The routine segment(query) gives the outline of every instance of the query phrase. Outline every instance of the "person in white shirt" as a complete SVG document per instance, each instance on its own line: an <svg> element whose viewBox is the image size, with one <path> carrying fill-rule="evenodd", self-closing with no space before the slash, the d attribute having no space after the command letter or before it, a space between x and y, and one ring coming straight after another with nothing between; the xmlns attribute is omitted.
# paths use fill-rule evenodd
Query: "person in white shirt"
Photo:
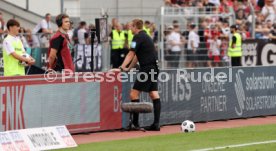
<svg viewBox="0 0 276 151"><path fill-rule="evenodd" d="M229 23L226 19L225 21L224 19L223 24L221 27L222 34L219 36L222 38L229 39L231 36L231 32L230 28Z"/></svg>
<svg viewBox="0 0 276 151"><path fill-rule="evenodd" d="M7 23L8 34L6 38L4 39L3 44L3 52L4 72L4 76L14 76L25 75L25 65L32 65L36 62L35 61L31 56L27 55L20 38L18 35L19 34L20 24L17 20L13 19L10 19Z"/></svg>
<svg viewBox="0 0 276 151"><path fill-rule="evenodd" d="M221 5L220 4L220 0L209 0L209 3L211 3L217 6Z"/></svg>
<svg viewBox="0 0 276 151"><path fill-rule="evenodd" d="M199 40L199 35L195 32L196 26L196 25L192 23L191 25L190 23L190 30L188 38L188 42L187 59L187 67L195 67L196 65L197 64L193 61L197 60L197 49L199 46L200 38Z"/></svg>
<svg viewBox="0 0 276 151"><path fill-rule="evenodd" d="M212 60L214 64L214 66L218 67L219 66L221 50L221 46L222 42L221 41L218 37L218 35L214 35L212 39L208 40L210 44L210 48L209 52L210 51L212 56Z"/></svg>
<svg viewBox="0 0 276 151"><path fill-rule="evenodd" d="M169 65L169 61L171 60L170 56L171 57L170 55L171 49L172 46L170 45L169 40L171 34L173 30L173 26L168 26L165 31L164 33L165 35L165 42L164 40L165 44L165 50L164 57L166 61L167 59Z"/></svg>
<svg viewBox="0 0 276 151"><path fill-rule="evenodd" d="M80 23L80 28L77 33L79 44L83 45L87 44L86 40L88 35L87 34L87 28L86 23L87 22L83 21L81 22Z"/></svg>
<svg viewBox="0 0 276 151"><path fill-rule="evenodd" d="M68 31L68 36L71 43L73 43L73 36L74 26L73 28L74 24L73 21L70 21L70 29Z"/></svg>
<svg viewBox="0 0 276 151"><path fill-rule="evenodd" d="M171 59L169 63L170 68L171 67L178 68L179 64L180 54L181 56L181 50L183 49L183 45L185 41L184 40L180 33L180 29L178 25L176 26L174 26L174 28L170 35L168 35L167 40L168 40L168 44L171 46L170 51L171 52L169 52L171 56L170 59Z"/></svg>
<svg viewBox="0 0 276 151"><path fill-rule="evenodd" d="M276 22L276 7L275 3L272 2L276 0L266 0L265 3L265 5L262 9L261 14L265 17L265 21L270 20L274 23Z"/></svg>
<svg viewBox="0 0 276 151"><path fill-rule="evenodd" d="M53 32L50 20L51 20L51 14L47 13L45 16L45 19L44 19L36 25L32 32L33 36L32 34L33 43L33 47L47 47L49 42L50 34L54 33Z"/></svg>

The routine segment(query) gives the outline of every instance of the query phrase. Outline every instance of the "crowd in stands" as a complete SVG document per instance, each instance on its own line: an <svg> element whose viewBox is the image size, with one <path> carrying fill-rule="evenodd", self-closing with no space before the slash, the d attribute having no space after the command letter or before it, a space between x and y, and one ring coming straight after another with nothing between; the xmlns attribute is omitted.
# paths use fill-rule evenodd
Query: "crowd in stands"
<svg viewBox="0 0 276 151"><path fill-rule="evenodd" d="M242 36L243 40L251 38L260 39L276 39L276 0L164 0L164 4L166 8L173 8L175 12L182 11L186 14L214 14L204 17L199 17L196 27L193 19L186 18L188 21L187 25L183 25L176 20L171 23L166 23L165 41L166 47L165 56L169 63L168 67L178 67L178 64L174 64L179 61L179 55L181 52L185 52L186 58L186 67L205 66L222 66L223 61L227 62L228 60L226 53L228 48L228 43L231 36L230 29L230 22L229 18L223 17L215 14L227 14L232 10L235 14L235 20L233 24L237 25L239 32ZM191 51L190 41L192 41L196 48ZM255 30L253 27L253 19L255 19ZM197 10L189 9L196 6ZM181 26L181 30L179 30L179 26ZM193 34L190 34L191 30ZM200 64L204 62L206 64Z"/></svg>
<svg viewBox="0 0 276 151"><path fill-rule="evenodd" d="M270 38L275 39L275 34L274 30L276 26L276 0L165 0L164 5L168 7L182 8L189 7L196 7L204 9L207 13L210 11L220 14L229 12L229 8L233 8L235 14L236 20L235 24L239 25L240 32L242 33L244 39L254 37L257 39L268 39ZM211 23L216 24L217 27L218 25L222 34L222 30L223 30L221 26L224 21L220 18L213 18L208 22ZM251 36L253 29L252 29L253 16L255 19L255 28L256 34ZM251 3L253 9L249 8Z"/></svg>

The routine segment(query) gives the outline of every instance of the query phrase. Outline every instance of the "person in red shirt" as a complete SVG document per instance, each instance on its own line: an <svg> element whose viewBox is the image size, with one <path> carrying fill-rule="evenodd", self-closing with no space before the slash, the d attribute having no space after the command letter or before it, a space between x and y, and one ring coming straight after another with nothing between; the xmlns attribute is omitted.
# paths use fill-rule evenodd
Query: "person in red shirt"
<svg viewBox="0 0 276 151"><path fill-rule="evenodd" d="M218 50L214 50L212 49L216 49L213 46L218 44L216 43L220 43L218 47L220 47L221 44L221 42L218 42L218 39L220 36L221 35L220 30L218 25L211 25L211 30L210 28L209 33L207 41L208 47L207 46L208 50L209 61L207 63L209 67L213 67L212 62L220 62L220 53L220 48L216 48L218 49L219 49L219 51L219 53L213 53L218 51ZM215 42L216 44L214 44ZM212 44L212 48L211 46Z"/></svg>
<svg viewBox="0 0 276 151"><path fill-rule="evenodd" d="M48 59L49 63L48 65L48 69L52 69L56 71L60 72L64 69L67 69L72 71L73 72L75 71L71 54L72 49L73 51L73 46L70 42L69 37L67 32L69 31L70 27L70 20L68 15L64 14L61 14L56 17L56 23L58 27L58 30L55 35L51 38L50 42L50 46L48 50Z"/></svg>
<svg viewBox="0 0 276 151"><path fill-rule="evenodd" d="M219 12L222 13L229 13L229 7L233 7L233 2L229 0L222 0L220 5L219 8Z"/></svg>

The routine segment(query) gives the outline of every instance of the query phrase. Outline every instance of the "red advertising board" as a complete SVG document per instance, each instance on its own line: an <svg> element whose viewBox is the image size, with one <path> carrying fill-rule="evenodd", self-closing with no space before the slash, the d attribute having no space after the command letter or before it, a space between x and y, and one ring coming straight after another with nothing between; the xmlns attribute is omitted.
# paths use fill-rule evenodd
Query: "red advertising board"
<svg viewBox="0 0 276 151"><path fill-rule="evenodd" d="M122 113L121 109L122 97L122 84L120 81L116 80L113 82L106 82L108 81L101 82L100 87L100 115L100 119L101 130L105 130L116 129L122 128Z"/></svg>
<svg viewBox="0 0 276 151"><path fill-rule="evenodd" d="M52 82L45 80L43 75L39 76L30 76L8 77L0 77L0 107L1 111L0 116L0 131L29 128L34 127L57 126L53 123L57 123L60 125L66 125L68 129L71 133L78 133L94 131L110 130L122 128L122 114L121 110L122 92L122 83L115 78L115 81L110 82L106 82L106 80L100 81L92 81L86 82L81 75L73 76L64 80L62 80L60 75L57 76L57 80ZM60 118L53 113L46 113L40 110L42 106L44 111L49 107L54 107L58 105L59 102L61 106L64 105L62 110L60 110L55 114L63 116ZM78 99L72 99L77 106L66 105L69 97ZM55 98L59 98L57 105L52 105L51 98L54 94ZM64 92L64 88L72 88L72 91ZM47 117L53 118L51 116L56 116L48 122L47 121ZM106 73L102 73L102 79L105 79ZM39 98L43 98L44 102L40 102ZM31 121L42 121L37 123ZM91 109L86 105L90 105ZM74 115L70 119L70 115ZM80 121L88 121L86 122L78 122ZM73 114L78 112L78 115ZM68 121L66 123L64 118ZM56 91L50 91L54 89ZM91 93L95 93L92 96ZM34 111L40 111L38 112L32 112Z"/></svg>

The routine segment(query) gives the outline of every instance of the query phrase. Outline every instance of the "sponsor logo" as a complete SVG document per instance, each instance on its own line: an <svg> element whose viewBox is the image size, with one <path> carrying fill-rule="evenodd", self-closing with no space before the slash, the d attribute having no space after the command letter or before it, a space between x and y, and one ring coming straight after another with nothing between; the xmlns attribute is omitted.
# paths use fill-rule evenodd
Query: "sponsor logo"
<svg viewBox="0 0 276 151"><path fill-rule="evenodd" d="M267 44L263 47L261 55L262 65L267 66L272 65L276 65L276 45L274 44Z"/></svg>
<svg viewBox="0 0 276 151"><path fill-rule="evenodd" d="M25 127L24 119L23 104L24 99L25 87L25 86L20 85L22 86L14 86L0 87L0 119L1 126L0 124L0 129L5 131L15 129L24 129Z"/></svg>
<svg viewBox="0 0 276 151"><path fill-rule="evenodd" d="M246 43L242 45L243 54L242 61L242 66L253 66L257 65L257 48L258 44L256 43Z"/></svg>
<svg viewBox="0 0 276 151"><path fill-rule="evenodd" d="M236 76L236 82L234 84L235 91L237 98L238 103L238 107L235 107L236 114L239 116L242 116L243 115L243 111L245 108L245 94L244 89L242 83L241 74L244 74L244 71L240 69L240 70L237 71Z"/></svg>
<svg viewBox="0 0 276 151"><path fill-rule="evenodd" d="M238 116L243 116L245 112L261 110L268 110L275 109L276 107L276 95L268 95L275 90L275 86L276 82L274 76L270 76L265 74L264 72L258 73L258 75L255 74L257 73L252 73L252 74L248 76L242 77L245 73L242 69L239 69L236 74L236 81L234 84L235 91L237 98L238 103L235 107L235 111ZM255 95L252 94L247 96L246 97L246 93L255 93Z"/></svg>
<svg viewBox="0 0 276 151"><path fill-rule="evenodd" d="M9 137L8 133L5 132L1 132L0 135L0 143L1 145L0 150L2 147L2 150L7 151L16 151L16 149L13 144L11 138L10 140L10 135Z"/></svg>
<svg viewBox="0 0 276 151"><path fill-rule="evenodd" d="M27 143L25 141L22 135L19 131L10 131L9 133L11 138L15 144L16 147L21 151L30 151L30 148L29 148Z"/></svg>
<svg viewBox="0 0 276 151"><path fill-rule="evenodd" d="M203 113L222 112L226 112L227 110L227 95L223 93L227 92L226 91L225 86L226 83L224 82L220 82L216 81L214 82L202 82L202 93L205 94L201 96L200 99L200 112Z"/></svg>

